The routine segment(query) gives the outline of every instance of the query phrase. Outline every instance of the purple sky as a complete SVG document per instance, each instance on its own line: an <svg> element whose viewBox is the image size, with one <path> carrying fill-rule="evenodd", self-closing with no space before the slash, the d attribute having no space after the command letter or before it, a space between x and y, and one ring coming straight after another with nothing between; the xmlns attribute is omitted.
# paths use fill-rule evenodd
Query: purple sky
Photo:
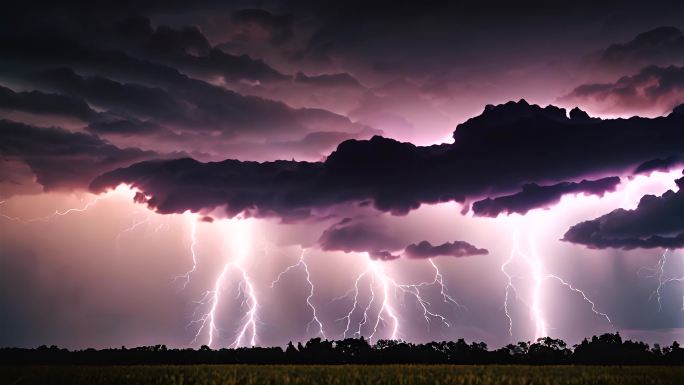
<svg viewBox="0 0 684 385"><path fill-rule="evenodd" d="M574 343L589 335L613 331L654 344L684 340L684 149L684 5L673 2L574 2L561 5L532 0L494 7L436 2L346 2L342 3L270 1L120 2L107 7L72 0L59 6L41 1L15 5L0 17L0 232L0 346L58 345L72 348L166 344L170 346L269 346L321 336L332 339L361 335L372 340L394 338L418 342L448 339L482 340L493 346L550 335Z"/></svg>

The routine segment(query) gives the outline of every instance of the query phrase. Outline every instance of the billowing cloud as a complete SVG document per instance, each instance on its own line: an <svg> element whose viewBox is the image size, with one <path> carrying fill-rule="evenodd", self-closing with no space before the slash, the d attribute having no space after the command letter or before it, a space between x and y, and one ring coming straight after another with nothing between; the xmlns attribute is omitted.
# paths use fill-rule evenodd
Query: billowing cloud
<svg viewBox="0 0 684 385"><path fill-rule="evenodd" d="M358 219L346 218L324 231L318 242L322 250L330 251L338 251L364 253L368 253L369 258L373 260L391 261L400 258L402 254L409 258L430 258L438 256L449 256L458 257L487 254L488 250L478 248L466 242L460 241L448 242L435 246L426 241L423 241L406 246L406 238L395 234L388 226L381 222L365 219Z"/></svg>
<svg viewBox="0 0 684 385"><path fill-rule="evenodd" d="M0 120L0 154L4 160L17 161L27 164L35 176L36 180L45 190L66 189L82 189L96 176L107 170L127 165L142 160L160 156L155 153L134 148L121 149L92 135L80 133L73 133L57 128L41 128L5 120Z"/></svg>
<svg viewBox="0 0 684 385"><path fill-rule="evenodd" d="M638 69L650 65L665 65L681 63L684 61L684 34L680 29L670 26L663 26L639 34L633 39L627 42L623 43L612 44L604 50L599 53L595 63L601 67L612 70L616 69L621 70Z"/></svg>
<svg viewBox="0 0 684 385"><path fill-rule="evenodd" d="M20 111L32 114L37 114L52 115L76 118L85 121L89 121L97 116L97 113L91 109L89 105L82 100L63 95L45 93L38 91L16 92L9 88L0 86L0 110Z"/></svg>
<svg viewBox="0 0 684 385"><path fill-rule="evenodd" d="M527 184L522 186L522 191L511 195L485 199L474 203L472 207L473 213L477 216L495 217L502 213L511 214L513 213L524 214L533 209L538 208L546 208L553 204L558 203L563 195L581 193L602 196L607 192L614 191L620 181L620 177L609 177L596 180L583 180L577 183L571 182L564 182L548 186L542 186L535 184Z"/></svg>
<svg viewBox="0 0 684 385"><path fill-rule="evenodd" d="M601 120L569 119L563 109L551 106L544 108L522 102L487 107L482 115L458 126L452 145L421 147L376 136L367 141L351 140L342 143L324 162L312 163L285 161L258 163L232 160L216 163L202 163L188 159L184 160L145 162L102 175L90 186L95 193L125 182L132 184L153 197L149 204L162 212L179 212L225 206L232 216L244 210L253 215L290 216L295 213L307 216L318 208L344 203L372 204L380 211L403 214L425 203L455 201L511 193L528 183L569 181L589 176L630 172L641 163L655 158L681 154L684 147L684 135L680 129L684 116L675 114L659 119Z"/></svg>
<svg viewBox="0 0 684 385"><path fill-rule="evenodd" d="M577 87L570 93L560 99L566 102L581 103L591 106L593 111L619 115L640 113L650 115L659 115L684 102L684 67L674 66L663 67L649 66L641 70L635 75L622 77L613 83L596 83L584 84Z"/></svg>
<svg viewBox="0 0 684 385"><path fill-rule="evenodd" d="M635 210L618 209L595 219L586 221L573 226L565 233L562 240L584 245L590 248L602 249L607 248L631 249L638 248L684 248L684 178L676 180L679 190L675 192L670 190L660 196L649 195L643 196Z"/></svg>
<svg viewBox="0 0 684 385"><path fill-rule="evenodd" d="M665 158L658 158L647 161L643 163L636 168L634 172L636 174L646 174L650 173L654 171L668 171L681 165L684 161L681 157L675 156L670 156Z"/></svg>
<svg viewBox="0 0 684 385"><path fill-rule="evenodd" d="M346 218L323 232L318 242L320 246L323 250L333 251L356 252L367 252L372 253L371 257L382 259L392 258L389 253L380 251L403 249L404 244L402 238L391 236L388 228L384 225L380 223Z"/></svg>
<svg viewBox="0 0 684 385"><path fill-rule="evenodd" d="M404 253L409 258L421 259L437 257L438 256L444 256L461 257L479 255L487 255L489 250L478 248L466 242L462 241L446 242L440 245L433 246L429 241L421 241L420 243L407 245Z"/></svg>
<svg viewBox="0 0 684 385"><path fill-rule="evenodd" d="M78 22L72 29L51 30L54 26L45 27L53 33L42 33L26 30L0 42L0 49L4 54L0 62L3 69L0 81L20 87L54 93L76 100L81 100L99 111L97 116L88 120L90 132L103 136L119 147L137 146L159 152L171 152L186 149L204 160L235 158L260 160L287 159L291 158L317 160L331 151L336 143L312 139L309 135L331 135L318 133L335 133L340 140L351 138L368 139L368 132L380 133L364 125L351 122L348 118L319 108L293 108L283 103L266 99L270 95L266 90L263 97L247 96L223 86L222 81L240 85L242 81L299 84L293 76L281 74L261 61L242 55L231 55L212 47L200 29L193 26L174 28L161 25L154 28L148 18L139 16L112 22L106 19L100 29L88 30L87 38L72 35L82 27ZM306 84L324 83L305 87L327 88L326 82L345 82L353 78L345 74L335 75L306 76ZM299 143L303 144L276 148L278 143ZM32 119L24 119L23 123L33 123ZM136 141L138 135L146 137Z"/></svg>

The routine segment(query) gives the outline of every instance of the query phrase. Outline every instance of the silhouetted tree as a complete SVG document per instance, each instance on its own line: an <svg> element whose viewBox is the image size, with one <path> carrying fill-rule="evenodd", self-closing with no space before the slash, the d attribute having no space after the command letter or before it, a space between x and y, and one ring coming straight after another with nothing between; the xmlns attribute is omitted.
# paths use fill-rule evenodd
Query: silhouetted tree
<svg viewBox="0 0 684 385"><path fill-rule="evenodd" d="M260 364L314 363L319 364L370 363L423 363L482 364L494 363L505 364L661 364L684 365L684 350L676 340L671 346L649 345L639 341L623 340L619 333L609 333L583 340L571 350L563 340L548 337L540 338L533 343L520 342L489 351L486 344L482 342L467 343L463 338L453 341L438 341L421 344L414 344L398 340L380 340L373 346L364 338L350 338L334 341L312 338L303 345L289 342L284 350L279 347L258 347L214 350L204 344L198 349L169 349L164 345L146 346L131 348L69 351L53 345L49 347L42 345L35 349L5 348L0 350L0 365L55 365L70 364L93 365L122 364L225 364L229 363Z"/></svg>

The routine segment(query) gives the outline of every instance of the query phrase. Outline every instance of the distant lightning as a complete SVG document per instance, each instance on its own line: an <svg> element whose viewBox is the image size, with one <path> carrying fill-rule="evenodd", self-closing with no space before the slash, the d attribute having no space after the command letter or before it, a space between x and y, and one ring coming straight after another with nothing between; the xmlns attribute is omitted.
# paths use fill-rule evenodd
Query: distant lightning
<svg viewBox="0 0 684 385"><path fill-rule="evenodd" d="M521 250L518 239L518 234L515 232L512 250L510 255L503 263L500 269L506 278L506 285L504 301L504 310L509 325L508 332L512 336L513 321L510 312L510 305L509 300L510 292L513 292L518 298L518 291L513 282L513 276L508 273L506 268L518 257L522 258L529 269L533 283L532 286L532 300L529 306L530 314L535 326L535 339L548 336L548 327L541 304L543 300L542 296L543 284L546 280L555 280L572 292L579 294L585 302L591 306L591 311L596 315L603 318L613 327L612 321L607 314L598 310L595 303L582 290L577 288L562 278L554 274L545 273L542 261L537 252L536 248L536 244L532 236L528 237L529 243L530 254L525 253Z"/></svg>
<svg viewBox="0 0 684 385"><path fill-rule="evenodd" d="M58 210L51 214L46 216L26 219L10 216L0 213L0 217L13 221L24 223L47 222L59 216L64 216L74 212L81 213L86 211L93 207L96 203L108 197L106 196L95 196L97 197L82 207L78 208L70 208L62 211Z"/></svg>
<svg viewBox="0 0 684 385"><path fill-rule="evenodd" d="M432 280L408 284L398 282L386 274L382 261L375 261L368 258L365 270L355 277L352 289L338 299L352 296L352 305L349 311L337 321L346 321L345 328L343 332L343 339L349 334L352 327L352 317L358 309L363 309L360 321L357 325L355 332L350 334L361 336L363 327L367 325L372 325L372 331L368 338L372 340L377 333L381 322L385 323L385 317L390 318L392 327L389 338L396 339L400 331L400 322L397 313L391 302L390 291L399 292L413 297L421 309L428 328L432 319L436 319L447 327L451 327L451 323L445 316L430 309L432 304L422 295L421 288L438 285L443 302L462 308L466 308L457 302L449 293L438 266L432 260L428 260L435 272ZM365 307L360 304L360 284L369 275L370 281L368 286L369 298ZM371 322L370 313L376 300L380 301L377 314ZM382 290L376 295L377 286Z"/></svg>
<svg viewBox="0 0 684 385"><path fill-rule="evenodd" d="M192 267L185 273L181 275L174 278L175 281L181 279L184 281L182 289L186 288L190 281L191 275L196 271L198 263L196 248L197 242L197 238L196 234L197 230L197 221L195 217L191 215L190 218L190 237L191 241L190 246L190 251L192 259Z"/></svg>
<svg viewBox="0 0 684 385"><path fill-rule="evenodd" d="M126 233L132 232L133 231L137 228L142 225L150 222L151 220L151 215L148 215L145 219L138 221L136 221L128 227L123 230L117 234L115 241L117 249L117 251L120 247L120 240L122 236Z"/></svg>
<svg viewBox="0 0 684 385"><path fill-rule="evenodd" d="M305 249L302 247L298 262L289 266L278 274L275 280L271 283L270 287L274 288L276 284L280 281L281 277L294 269L301 266L304 270L307 283L309 287L309 291L306 302L312 313L312 318L307 325L307 331L312 324L316 324L318 327L318 333L325 339L327 338L324 331L323 324L318 317L316 308L311 301L314 295L314 285L311 279L309 268L305 260Z"/></svg>
<svg viewBox="0 0 684 385"><path fill-rule="evenodd" d="M597 305L583 291L557 275L551 274L545 271L543 263L536 250L536 243L530 232L529 245L529 254L522 252L519 241L519 232L521 228L528 227L525 222L518 222L531 220L529 213L524 217L509 216L513 222L512 230L513 238L513 244L510 253L500 266L500 270L505 277L505 294L503 304L503 308L508 324L508 334L513 336L513 320L511 303L512 297L527 307L535 327L535 336L540 337L546 336L548 329L542 306L543 284L550 279L557 282L571 292L580 295L584 302L591 306L591 311L596 315L604 319L613 327L612 321L607 314L599 310ZM682 175L676 170L666 172L654 172L649 175L637 175L623 181L616 191L618 199L614 203L625 209L633 209L645 193L659 194L667 190L677 190L675 180ZM652 294L651 298L656 298L660 308L662 291L667 284L674 282L684 282L684 277L665 278L664 269L668 258L665 252L655 266L639 270L651 272L650 278L658 278L658 286ZM553 211L569 210L575 207L577 199L599 201L601 197L580 196L563 198ZM520 298L518 289L515 284L518 279L532 279L531 294L528 302ZM526 277L515 276L510 273L511 266L518 260L522 261L527 271ZM538 217L541 221L549 218ZM684 296L682 306L684 310Z"/></svg>
<svg viewBox="0 0 684 385"><path fill-rule="evenodd" d="M207 345L211 347L220 332L217 321L222 294L229 270L237 272L240 278L238 285L238 297L242 296L244 298L241 305L247 309L241 320L237 333L230 347L236 348L244 345L244 341L248 341L248 346L256 346L257 334L257 313L259 305L255 287L244 265L248 252L249 242L247 225L244 220L235 219L227 222L233 225L231 250L232 258L225 263L213 286L213 290L207 291L197 304L203 305L210 304L209 311L189 324L200 324L192 343L196 342L205 330L207 334Z"/></svg>
<svg viewBox="0 0 684 385"><path fill-rule="evenodd" d="M24 223L47 222L57 217L61 217L73 213L82 213L88 211L100 201L111 198L114 196L124 194L132 196L137 192L129 186L122 184L104 194L95 196L96 197L81 207L70 208L63 210L56 210L51 214L45 216L26 219L19 217L10 216L2 213L0 213L0 217L13 221ZM6 201L1 201L0 205L6 203Z"/></svg>
<svg viewBox="0 0 684 385"><path fill-rule="evenodd" d="M658 287L653 291L649 297L649 300L656 298L660 312L662 309L662 291L669 283L676 282L684 282L684 276L665 278L665 267L668 261L668 256L669 250L665 248L665 250L654 267L642 267L637 272L638 275L641 271L649 271L653 274L646 276L649 278L658 278ZM684 310L684 294L682 297L682 310ZM684 262L684 254L682 258Z"/></svg>

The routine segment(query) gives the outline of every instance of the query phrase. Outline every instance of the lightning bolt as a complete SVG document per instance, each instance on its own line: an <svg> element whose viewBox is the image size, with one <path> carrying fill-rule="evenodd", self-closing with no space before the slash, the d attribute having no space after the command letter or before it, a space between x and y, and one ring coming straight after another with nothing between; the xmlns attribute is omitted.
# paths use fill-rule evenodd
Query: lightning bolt
<svg viewBox="0 0 684 385"><path fill-rule="evenodd" d="M653 267L642 267L637 271L637 275L639 275L641 271L649 271L653 273L645 277L649 278L658 278L658 287L653 291L649 297L649 301L656 297L660 312L662 309L662 291L669 283L676 282L684 282L684 276L665 278L665 267L668 261L668 254L669 250L665 249L658 261ZM682 310L684 310L684 294L682 297ZM682 257L684 262L684 254Z"/></svg>
<svg viewBox="0 0 684 385"><path fill-rule="evenodd" d="M47 222L57 217L61 216L65 216L71 213L81 213L87 211L100 201L107 198L106 196L97 196L97 197L82 207L78 208L70 208L62 211L58 210L51 214L46 216L26 219L19 217L15 217L0 213L0 217L4 218L8 220L20 222L25 224L39 222Z"/></svg>
<svg viewBox="0 0 684 385"><path fill-rule="evenodd" d="M346 322L343 338L350 334L353 316L357 310L363 308L361 319L356 328L355 332L351 334L361 336L364 326L372 322L372 331L368 337L371 341L378 332L380 323L386 324L385 316L391 320L392 327L390 335L390 339L396 339L399 334L400 324L398 314L390 300L390 291L394 289L394 297L398 292L413 297L422 311L428 330L432 320L437 320L447 327L451 327L451 322L443 315L431 310L431 304L423 295L420 289L438 285L443 302L461 308L466 308L456 301L449 293L440 270L433 260L428 260L434 270L433 280L416 283L400 283L387 275L383 266L385 262L372 260L367 256L367 268L355 277L353 287L344 295L333 300L339 300L353 295L351 308L345 315L337 320ZM369 298L365 308L360 303L360 285L367 276L371 277L368 286ZM371 322L370 313L376 301L380 301L378 313ZM378 286L382 295L376 295L376 290Z"/></svg>
<svg viewBox="0 0 684 385"><path fill-rule="evenodd" d="M530 235L528 239L529 243L530 254L523 252L520 247L517 232L515 232L512 250L510 255L503 263L500 269L506 278L506 285L504 303L504 311L509 324L509 335L512 335L513 321L510 312L510 305L509 300L510 292L513 292L518 298L518 291L513 282L514 276L510 275L506 268L516 259L520 257L529 269L533 283L531 304L527 306L530 311L530 316L534 323L535 327L535 339L548 336L548 328L542 308L542 291L546 280L554 280L572 292L580 295L585 302L591 306L590 309L596 315L603 318L613 327L610 317L605 313L598 310L596 304L581 289L577 288L562 278L554 274L544 272L544 269L542 261L538 254L534 238Z"/></svg>
<svg viewBox="0 0 684 385"><path fill-rule="evenodd" d="M373 331L369 337L369 341L372 341L377 332L380 321L385 321L382 317L383 312L386 313L388 317L392 319L392 326L390 338L391 339L396 341L399 327L399 321L393 308L389 302L389 287L390 281L385 274L384 270L380 264L384 262L374 261L370 261L370 267L375 277L376 277L380 280L383 293L383 300L374 325Z"/></svg>
<svg viewBox="0 0 684 385"><path fill-rule="evenodd" d="M142 225L150 222L151 220L151 215L148 215L145 219L138 221L136 221L128 227L123 230L117 234L115 241L117 249L117 250L120 249L120 240L122 236L126 233L134 231L137 228Z"/></svg>
<svg viewBox="0 0 684 385"><path fill-rule="evenodd" d="M255 346L257 338L257 311L259 306L255 288L244 265L248 253L249 241L247 235L246 221L239 219L227 221L236 227L232 233L232 249L233 258L225 263L213 286L213 290L207 291L197 303L201 305L210 304L209 311L196 320L192 321L189 326L196 323L200 324L192 343L197 341L204 330L207 330L208 339L207 345L211 347L220 332L217 322L217 317L224 287L229 271L234 270L239 275L238 292L238 297L244 297L241 306L247 308L240 322L236 336L230 346L236 348L244 345L244 341L248 341L248 346Z"/></svg>
<svg viewBox="0 0 684 385"><path fill-rule="evenodd" d="M301 266L304 270L307 283L309 287L309 291L306 302L312 313L312 318L307 325L307 333L311 325L316 324L318 327L318 334L322 336L325 340L327 338L324 331L323 324L318 317L316 308L311 301L314 295L314 290L315 288L310 275L309 268L305 260L305 249L302 247L298 262L289 266L278 274L275 280L271 283L270 288L274 288L276 284L280 281L281 277L290 271Z"/></svg>
<svg viewBox="0 0 684 385"><path fill-rule="evenodd" d="M93 199L81 207L75 207L62 210L56 210L51 214L45 216L26 219L19 217L10 216L2 213L0 213L0 217L10 220L26 224L38 222L47 222L58 217L66 216L72 213L82 213L87 211L96 205L100 201L114 197L114 196L123 194L128 195L132 198L136 191L127 185L121 184L114 189L108 191L102 195L98 195ZM3 199L0 203L0 205L7 203Z"/></svg>
<svg viewBox="0 0 684 385"><path fill-rule="evenodd" d="M343 333L343 339L347 336L351 327L351 319L357 308L360 308L359 302L360 286L361 281L370 274L371 280L368 287L369 289L369 300L363 311L362 320L359 322L357 331L353 335L362 335L362 327L369 323L371 309L376 300L376 280L380 283L382 290L382 298L379 309L372 324L372 331L368 339L371 341L377 333L381 322L385 323L384 314L392 320L391 339L397 339L400 324L396 312L389 301L389 288L391 281L386 275L381 264L382 262L371 260L366 254L367 262L366 269L355 278L353 288L346 294L341 297L336 298L335 300L347 297L352 293L354 294L352 306L347 315L337 320L339 321L346 320L346 327Z"/></svg>
<svg viewBox="0 0 684 385"><path fill-rule="evenodd" d="M197 242L197 238L196 234L197 230L197 219L193 216L189 216L190 220L190 237L191 241L190 246L190 251L192 258L192 267L182 275L174 277L174 281L177 280L182 279L184 282L181 290L185 289L190 281L190 277L196 270L198 262L196 248Z"/></svg>

